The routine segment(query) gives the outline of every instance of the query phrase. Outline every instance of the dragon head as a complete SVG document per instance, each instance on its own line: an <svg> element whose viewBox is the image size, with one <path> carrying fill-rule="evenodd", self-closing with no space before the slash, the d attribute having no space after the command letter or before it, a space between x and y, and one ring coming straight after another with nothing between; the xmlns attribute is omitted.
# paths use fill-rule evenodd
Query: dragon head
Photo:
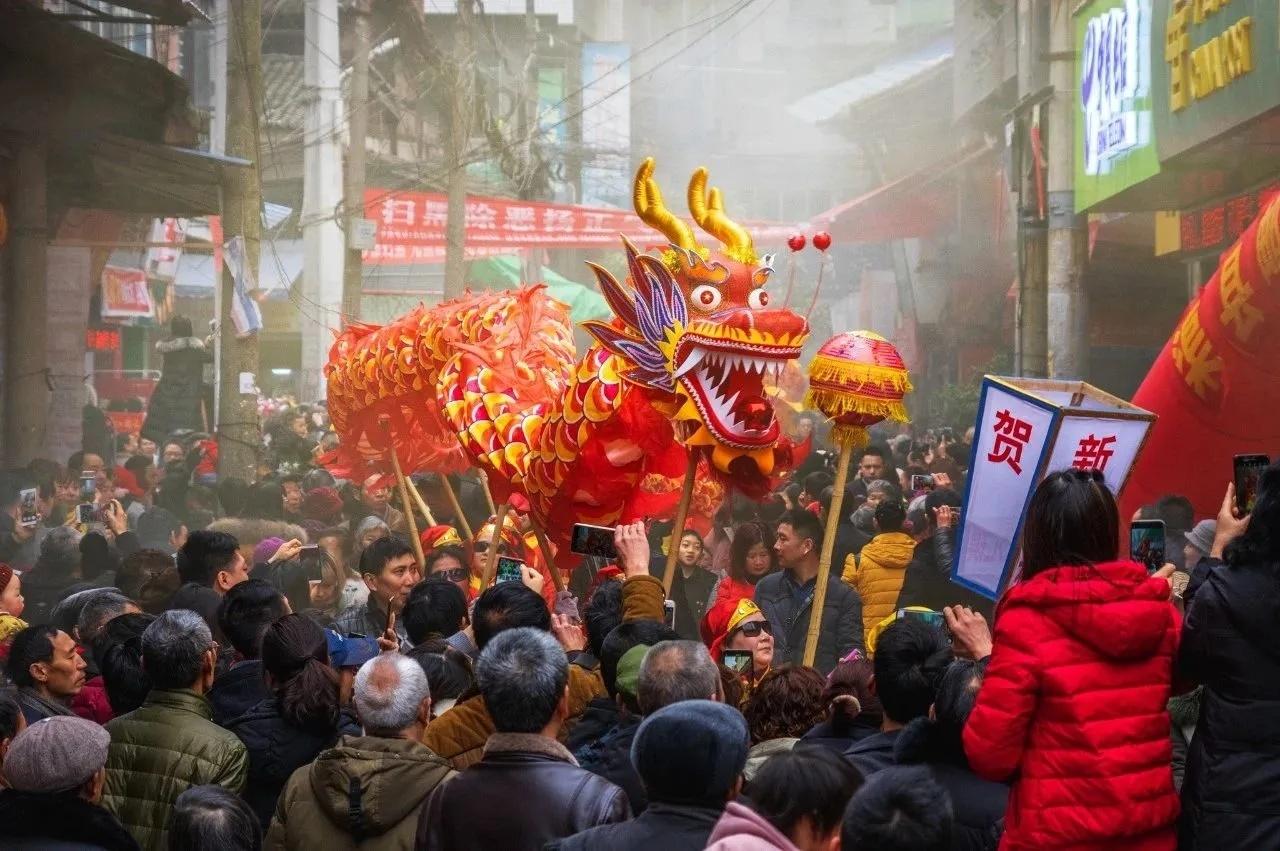
<svg viewBox="0 0 1280 851"><path fill-rule="evenodd" d="M634 192L635 208L641 219L671 240L659 257L641 253L625 238L630 288L620 285L607 270L590 263L618 321L612 323L588 322L585 327L602 346L633 364L624 375L634 383L675 396L674 421L687 423L685 443L710 448L712 464L725 473L738 458L751 457L759 474L770 474L780 428L765 389L765 379L776 377L787 362L798 358L809 331L806 319L788 310L772 308L766 286L772 273L772 255L757 256L748 232L725 215L720 191L713 187L708 194L706 168L697 169L689 183L688 206L696 223L723 245L718 251L698 245L691 227L666 209L648 157L637 172Z"/></svg>

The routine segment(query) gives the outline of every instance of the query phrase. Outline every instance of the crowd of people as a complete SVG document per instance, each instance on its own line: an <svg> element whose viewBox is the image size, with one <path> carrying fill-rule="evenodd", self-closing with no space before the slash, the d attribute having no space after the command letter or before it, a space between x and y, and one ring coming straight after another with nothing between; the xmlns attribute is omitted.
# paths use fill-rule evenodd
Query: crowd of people
<svg viewBox="0 0 1280 851"><path fill-rule="evenodd" d="M589 557L562 574L519 501L501 522L491 513L479 478L440 478L414 476L433 514L430 520L381 472L353 482L333 477L316 460L333 440L322 407L281 412L256 483L216 477L216 444L199 432L121 436L113 447L0 473L0 845L6 848L199 849L775 849L1280 848L1278 683L1273 616L1280 598L1280 464L1264 473L1253 515L1240 517L1229 489L1218 517L1196 521L1187 500L1170 495L1139 513L1166 522L1171 563L1154 572L1123 557L1118 504L1097 472L1052 472L1037 488L1024 517L1020 575L994 603L950 581L971 434L897 435L864 448L834 518L830 455L817 450L765 501L730 496L704 527L635 521L614 530L615 558ZM835 548L812 661L805 658L825 527L835 523ZM490 547L523 563L518 577L489 582ZM663 586L668 551L676 560L670 589Z"/></svg>

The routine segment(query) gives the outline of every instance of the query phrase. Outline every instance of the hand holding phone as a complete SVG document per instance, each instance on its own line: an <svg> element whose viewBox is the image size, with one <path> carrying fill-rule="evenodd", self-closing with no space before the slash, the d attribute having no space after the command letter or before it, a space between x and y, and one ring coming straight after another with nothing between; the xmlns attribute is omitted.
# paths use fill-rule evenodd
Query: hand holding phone
<svg viewBox="0 0 1280 851"><path fill-rule="evenodd" d="M570 550L575 554L595 556L612 560L618 558L618 553L614 543L615 530L610 527L597 526L588 524L573 524Z"/></svg>
<svg viewBox="0 0 1280 851"><path fill-rule="evenodd" d="M1250 514L1253 510L1257 498L1261 474L1270 464L1270 458L1264 454L1242 454L1233 457L1233 480L1235 487L1236 507L1240 516Z"/></svg>
<svg viewBox="0 0 1280 851"><path fill-rule="evenodd" d="M37 503L38 491L35 487L20 490L20 523L23 527L32 528L38 524L40 518Z"/></svg>
<svg viewBox="0 0 1280 851"><path fill-rule="evenodd" d="M1166 533L1164 521L1158 520L1137 520L1132 523L1130 529L1130 559L1145 565L1149 573L1154 573L1166 563Z"/></svg>
<svg viewBox="0 0 1280 851"><path fill-rule="evenodd" d="M499 556L497 560L496 577L496 583L500 583L514 581L518 582L522 580L522 573L521 568L525 566L521 560L507 556Z"/></svg>

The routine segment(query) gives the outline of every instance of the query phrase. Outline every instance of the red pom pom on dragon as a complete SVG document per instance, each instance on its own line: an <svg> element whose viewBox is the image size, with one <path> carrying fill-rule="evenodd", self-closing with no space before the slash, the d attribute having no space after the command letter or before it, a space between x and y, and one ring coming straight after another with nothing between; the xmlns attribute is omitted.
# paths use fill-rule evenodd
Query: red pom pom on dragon
<svg viewBox="0 0 1280 851"><path fill-rule="evenodd" d="M719 188L707 189L707 170L697 169L688 186L688 208L698 226L722 245L717 250L699 245L692 228L665 207L649 158L639 167L633 188L636 213L670 241L647 255L623 238L628 273L623 283L598 264L589 263L615 318L583 325L596 342L576 360L568 311L538 284L507 292L471 294L429 309L421 306L387 326L351 325L335 341L326 370L331 418L342 443L330 467L350 475L394 449L405 471L457 472L472 464L485 471L499 501L518 491L528 497L534 518L552 539L564 545L574 522L609 525L646 516L670 515L678 494L649 486L654 479L680 480L693 453L727 486L760 497L791 458L766 387L800 352L809 332L806 319L789 310L771 307L766 286L773 272L773 255L758 256L747 231L726 216Z"/></svg>

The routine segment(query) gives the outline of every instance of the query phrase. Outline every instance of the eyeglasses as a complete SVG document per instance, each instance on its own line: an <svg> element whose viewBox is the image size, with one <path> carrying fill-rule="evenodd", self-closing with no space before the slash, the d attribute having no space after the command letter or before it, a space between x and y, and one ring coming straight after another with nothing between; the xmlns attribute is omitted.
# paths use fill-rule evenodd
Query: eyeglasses
<svg viewBox="0 0 1280 851"><path fill-rule="evenodd" d="M464 581L469 576L469 570L464 567L457 567L435 572L433 576L441 577L450 582L457 583Z"/></svg>
<svg viewBox="0 0 1280 851"><path fill-rule="evenodd" d="M762 632L773 636L773 631L772 626L769 621L765 620L748 622L738 627L738 629L745 637L752 638L758 637Z"/></svg>

